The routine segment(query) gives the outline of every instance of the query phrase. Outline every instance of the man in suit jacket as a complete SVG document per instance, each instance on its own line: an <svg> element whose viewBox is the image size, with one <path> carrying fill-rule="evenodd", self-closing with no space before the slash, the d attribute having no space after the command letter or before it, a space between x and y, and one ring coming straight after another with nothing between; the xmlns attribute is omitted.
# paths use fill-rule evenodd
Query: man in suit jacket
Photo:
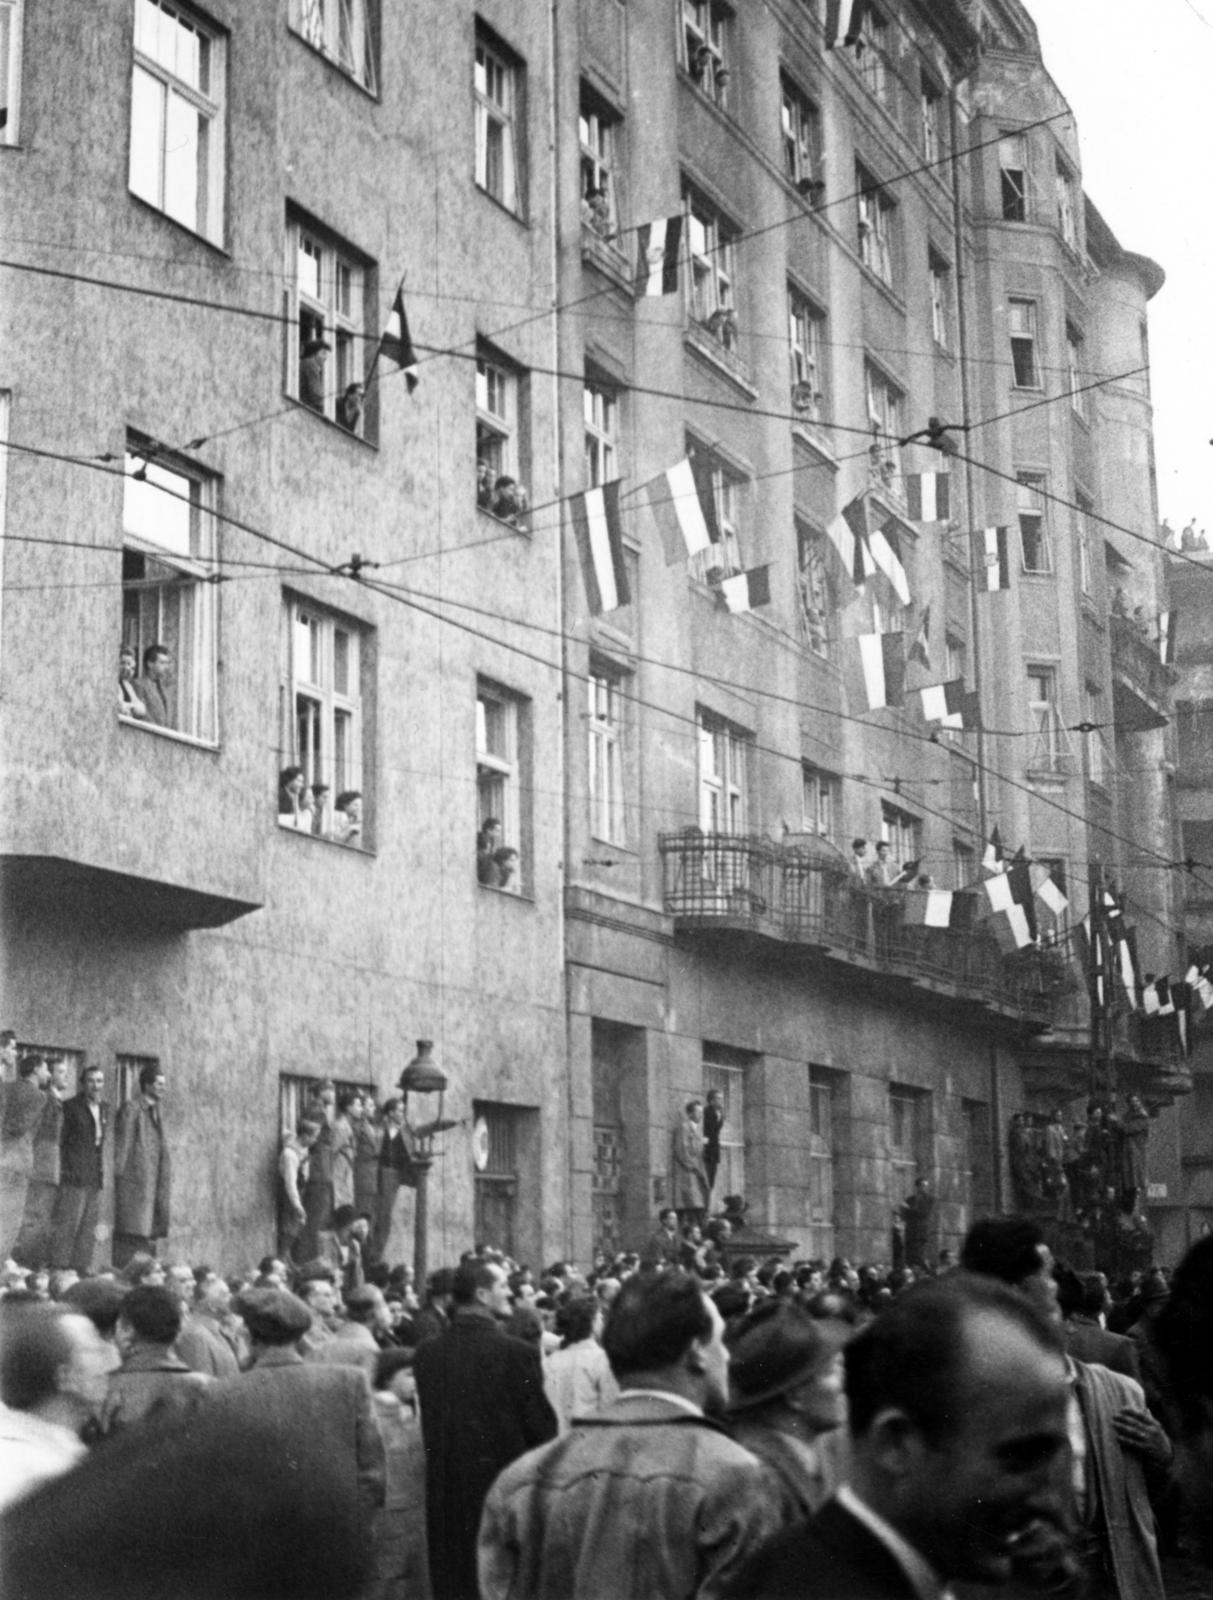
<svg viewBox="0 0 1213 1600"><path fill-rule="evenodd" d="M162 1101L166 1085L165 1075L157 1063L148 1063L139 1072L139 1095L121 1106L116 1119L114 1166L115 1185L114 1266L123 1267L137 1251L155 1254L155 1242L167 1236L170 1224L171 1162L162 1122Z"/></svg>
<svg viewBox="0 0 1213 1600"><path fill-rule="evenodd" d="M83 1276L91 1272L95 1237L103 1179L103 1150L109 1123L109 1106L102 1101L104 1074L100 1066L85 1067L82 1088L76 1096L64 1103L60 1145L60 1179L51 1226L51 1254L53 1266L74 1269Z"/></svg>
<svg viewBox="0 0 1213 1600"><path fill-rule="evenodd" d="M381 1260L387 1247L397 1195L402 1186L415 1187L411 1139L405 1124L403 1103L397 1096L385 1101L383 1109L384 1126L378 1161L378 1190L373 1234L368 1252L372 1260Z"/></svg>
<svg viewBox="0 0 1213 1600"><path fill-rule="evenodd" d="M703 1159L708 1182L709 1199L715 1184L721 1158L721 1136L724 1123L724 1114L721 1091L711 1089L707 1095L703 1115Z"/></svg>
<svg viewBox="0 0 1213 1600"><path fill-rule="evenodd" d="M727 1593L760 1600L926 1600L942 1596L950 1579L1000 1584L1017 1572L1042 1572L1060 1565L1066 1545L1065 1497L1069 1462L1066 1369L1055 1332L1037 1309L1007 1287L957 1274L915 1286L886 1309L848 1345L845 1361L852 1467L850 1481L811 1518L779 1534L760 1550Z"/></svg>
<svg viewBox="0 0 1213 1600"><path fill-rule="evenodd" d="M46 1087L43 1110L33 1134L32 1165L20 1231L11 1254L22 1264L33 1266L44 1265L50 1261L52 1239L51 1232L54 1207L60 1180L60 1146L64 1099L66 1095L68 1065L64 1058L49 1061L49 1081Z"/></svg>
<svg viewBox="0 0 1213 1600"><path fill-rule="evenodd" d="M1064 1318L1063 1333L1067 1349L1077 1361L1098 1364L1140 1382L1140 1365L1135 1340L1108 1331L1100 1320L1110 1304L1106 1278L1101 1272L1059 1274L1058 1295Z"/></svg>
<svg viewBox="0 0 1213 1600"><path fill-rule="evenodd" d="M434 1600L478 1600L477 1537L485 1497L497 1473L528 1450L556 1436L558 1421L545 1395L539 1348L504 1333L500 1322L510 1311L512 1295L504 1268L493 1262L471 1261L456 1269L453 1284L454 1317L447 1332L418 1346L414 1364L426 1457L426 1513L431 1583Z"/></svg>

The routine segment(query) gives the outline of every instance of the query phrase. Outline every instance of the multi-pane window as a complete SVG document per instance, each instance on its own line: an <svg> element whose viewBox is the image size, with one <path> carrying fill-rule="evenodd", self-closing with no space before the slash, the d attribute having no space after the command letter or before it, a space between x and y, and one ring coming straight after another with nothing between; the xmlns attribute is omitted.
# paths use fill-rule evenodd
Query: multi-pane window
<svg viewBox="0 0 1213 1600"><path fill-rule="evenodd" d="M821 155L821 120L819 108L785 75L781 75L781 136L786 176L807 191L819 176Z"/></svg>
<svg viewBox="0 0 1213 1600"><path fill-rule="evenodd" d="M23 0L0 0L0 145L17 143L19 135L19 126Z"/></svg>
<svg viewBox="0 0 1213 1600"><path fill-rule="evenodd" d="M122 645L134 651L139 671L147 676L147 654L156 645L168 652L167 669L156 678L160 689L139 697L144 710L125 719L146 727L163 726L208 743L217 741L217 588L211 580L216 573L215 481L185 463L173 463L140 438L130 440L125 460L122 567L123 595Z"/></svg>
<svg viewBox="0 0 1213 1600"><path fill-rule="evenodd" d="M129 186L133 193L215 244L223 240L224 128L224 35L193 12L164 0L135 0Z"/></svg>
<svg viewBox="0 0 1213 1600"><path fill-rule="evenodd" d="M831 569L826 555L823 536L815 530L797 524L798 555L798 582L802 635L810 651L827 660L831 653L831 639L836 603L832 585Z"/></svg>
<svg viewBox="0 0 1213 1600"><path fill-rule="evenodd" d="M618 673L592 665L588 680L588 780L591 834L596 838L621 845L626 843L624 808L624 684Z"/></svg>
<svg viewBox="0 0 1213 1600"><path fill-rule="evenodd" d="M695 579L702 582L735 573L741 569L740 554L741 545L740 531L748 480L713 456L709 455L714 503L721 539L694 553L689 560L689 570ZM693 440L688 439L688 456L704 454Z"/></svg>
<svg viewBox="0 0 1213 1600"><path fill-rule="evenodd" d="M838 792L838 778L806 762L802 766L802 828L804 832L832 839L836 832L836 807Z"/></svg>
<svg viewBox="0 0 1213 1600"><path fill-rule="evenodd" d="M889 24L870 4L863 12L857 49L862 76L869 92L886 107L891 107L893 100L893 86L888 59Z"/></svg>
<svg viewBox="0 0 1213 1600"><path fill-rule="evenodd" d="M1043 771L1056 771L1061 768L1064 748L1064 740L1057 702L1056 670L1049 666L1029 665L1026 672L1029 715L1033 735L1030 745L1028 768Z"/></svg>
<svg viewBox="0 0 1213 1600"><path fill-rule="evenodd" d="M795 287L789 285L787 293L788 313L790 374L792 407L797 420L819 423L828 417L823 349L825 314Z"/></svg>
<svg viewBox="0 0 1213 1600"><path fill-rule="evenodd" d="M720 1138L721 1156L713 1191L721 1196L745 1193L745 1059L743 1054L705 1041L703 1059L703 1095L714 1089L720 1093L724 1119Z"/></svg>
<svg viewBox="0 0 1213 1600"><path fill-rule="evenodd" d="M929 253L929 265L933 336L935 344L942 350L948 350L951 345L951 271L947 262L932 249Z"/></svg>
<svg viewBox="0 0 1213 1600"><path fill-rule="evenodd" d="M896 598L886 594L873 595L872 602L873 632L879 634L903 633L905 629L905 609Z"/></svg>
<svg viewBox="0 0 1213 1600"><path fill-rule="evenodd" d="M1026 137L1020 134L1011 134L1000 138L999 147L1001 213L1004 220L1024 222L1029 221L1029 175Z"/></svg>
<svg viewBox="0 0 1213 1600"><path fill-rule="evenodd" d="M583 223L601 237L610 237L618 228L617 165L618 118L605 110L600 102L583 89L578 123L580 159L581 213Z"/></svg>
<svg viewBox="0 0 1213 1600"><path fill-rule="evenodd" d="M1045 480L1042 474L1022 472L1017 474L1016 501L1022 556L1022 568L1025 573L1046 574L1052 572L1051 549L1045 513Z"/></svg>
<svg viewBox="0 0 1213 1600"><path fill-rule="evenodd" d="M945 635L944 681L964 680L966 674L967 660L967 648L964 640L950 632Z"/></svg>
<svg viewBox="0 0 1213 1600"><path fill-rule="evenodd" d="M523 702L503 688L482 680L478 685L476 711L477 824L483 835L486 825L495 820L499 826L494 847L498 853L513 852L513 866L508 876L493 877L494 886L521 892L526 863L520 860L523 836L522 779Z"/></svg>
<svg viewBox="0 0 1213 1600"><path fill-rule="evenodd" d="M1106 783L1105 747L1101 730L1106 720L1104 692L1101 687L1088 681L1084 686L1084 721L1092 725L1091 730L1084 734L1087 776L1089 781L1102 786Z"/></svg>
<svg viewBox="0 0 1213 1600"><path fill-rule="evenodd" d="M865 364L865 383L868 418L873 434L871 457L875 473L886 488L896 491L900 478L900 447L898 442L904 433L904 398L901 392L876 366L869 362Z"/></svg>
<svg viewBox="0 0 1213 1600"><path fill-rule="evenodd" d="M291 0L289 25L311 45L372 94L377 92L374 31L368 9L371 0Z"/></svg>
<svg viewBox="0 0 1213 1600"><path fill-rule="evenodd" d="M140 1094L139 1084L140 1076L145 1069L160 1067L160 1059L155 1056L124 1053L117 1053L116 1058L115 1102L119 1106L134 1101Z"/></svg>
<svg viewBox="0 0 1213 1600"><path fill-rule="evenodd" d="M485 346L477 356L475 376L477 486L477 504L503 520L520 525L527 509L528 499L525 486L519 483L522 382L517 372Z"/></svg>
<svg viewBox="0 0 1213 1600"><path fill-rule="evenodd" d="M895 245L894 234L896 205L867 170L860 166L857 170L858 243L861 260L882 282L892 286L895 270Z"/></svg>
<svg viewBox="0 0 1213 1600"><path fill-rule="evenodd" d="M367 266L349 247L302 219L288 219L286 232L285 295L287 344L286 391L321 415L357 431L361 426L361 399L366 363ZM351 396L358 397L354 411L348 409Z"/></svg>
<svg viewBox="0 0 1213 1600"><path fill-rule="evenodd" d="M1067 323L1066 334L1067 379L1072 409L1077 416L1085 420L1087 416L1087 392L1083 366L1083 337L1076 328Z"/></svg>
<svg viewBox="0 0 1213 1600"><path fill-rule="evenodd" d="M889 1152L895 1193L908 1194L912 1189L915 1178L920 1175L917 1169L923 1156L927 1130L928 1097L919 1091L890 1085L888 1097L889 1129Z"/></svg>
<svg viewBox="0 0 1213 1600"><path fill-rule="evenodd" d="M823 1068L809 1066L808 1140L808 1193L810 1226L816 1229L832 1228L834 1214L834 1176L833 1079Z"/></svg>
<svg viewBox="0 0 1213 1600"><path fill-rule="evenodd" d="M475 136L475 183L510 212L521 212L519 167L521 68L500 46L482 35L477 38L474 57Z"/></svg>
<svg viewBox="0 0 1213 1600"><path fill-rule="evenodd" d="M729 11L717 0L682 0L682 26L681 45L683 66L699 87L714 103L723 107L727 105L729 77Z"/></svg>
<svg viewBox="0 0 1213 1600"><path fill-rule="evenodd" d="M686 200L690 274L689 283L690 315L728 350L736 344L737 324L734 289L735 245L738 230L698 194L688 192Z"/></svg>
<svg viewBox="0 0 1213 1600"><path fill-rule="evenodd" d="M1092 514L1092 503L1080 492L1075 493L1077 545L1080 588L1082 593L1089 596L1093 593Z"/></svg>
<svg viewBox="0 0 1213 1600"><path fill-rule="evenodd" d="M585 483L587 487L599 487L618 476L617 455L618 400L614 391L588 380L583 388Z"/></svg>
<svg viewBox="0 0 1213 1600"><path fill-rule="evenodd" d="M1013 385L1018 388L1040 388L1040 377L1036 351L1037 331L1037 306L1034 300L1012 297L1008 303L1008 319L1013 377Z"/></svg>
<svg viewBox="0 0 1213 1600"><path fill-rule="evenodd" d="M749 736L723 720L701 711L698 730L699 770L699 826L707 833L739 834L746 831L748 818L747 783Z"/></svg>
<svg viewBox="0 0 1213 1600"><path fill-rule="evenodd" d="M952 848L953 866L953 888L959 890L976 881L976 851L970 844L954 839Z"/></svg>
<svg viewBox="0 0 1213 1600"><path fill-rule="evenodd" d="M1074 176L1059 157L1056 162L1055 175L1058 218L1058 224L1064 241L1071 249L1078 250L1077 209L1076 201L1077 187Z"/></svg>
<svg viewBox="0 0 1213 1600"><path fill-rule="evenodd" d="M344 810L344 796L362 796L365 722L362 693L364 631L355 623L299 597L286 596L283 605L281 766L302 768L306 789L327 786L330 806ZM316 818L312 831L325 831ZM351 836L360 841L362 833Z"/></svg>
<svg viewBox="0 0 1213 1600"><path fill-rule="evenodd" d="M942 91L936 82L924 74L921 80L920 101L920 119L923 153L927 163L937 163L945 156L947 147L946 103Z"/></svg>
<svg viewBox="0 0 1213 1600"><path fill-rule="evenodd" d="M890 844L890 854L893 861L900 865L919 859L921 855L921 822L918 818L887 803L882 803L880 839Z"/></svg>

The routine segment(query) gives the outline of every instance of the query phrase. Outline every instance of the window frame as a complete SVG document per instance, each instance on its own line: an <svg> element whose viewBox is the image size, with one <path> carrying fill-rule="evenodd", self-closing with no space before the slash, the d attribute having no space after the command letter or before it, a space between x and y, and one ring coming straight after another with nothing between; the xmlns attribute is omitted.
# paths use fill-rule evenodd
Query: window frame
<svg viewBox="0 0 1213 1600"><path fill-rule="evenodd" d="M155 733L190 740L214 749L219 746L218 663L219 606L216 579L221 569L218 525L219 477L193 462L173 455L138 433L127 432L121 517L123 593L122 644L135 650L140 677L143 672L143 652L153 643L164 644L173 657L173 703L176 722L167 726L120 714L121 723ZM145 517L170 514L172 507L146 496L155 487L188 509L188 552L131 525ZM172 485L157 481L166 477L189 485L188 500ZM150 627L146 607L151 597L158 597L155 625ZM165 627L166 604L178 610L175 627ZM145 571L148 563L165 570L165 577ZM188 647L182 647L181 635L189 633ZM143 572L135 572L136 561L143 564Z"/></svg>
<svg viewBox="0 0 1213 1600"><path fill-rule="evenodd" d="M318 783L328 785L330 806L335 806L339 793L354 790L363 796L363 818L360 832L349 841L337 841L351 848L368 848L369 815L365 774L369 768L369 721L366 694L371 630L361 621L292 590L284 590L282 598L280 684L280 766L302 766L308 790ZM338 687L339 635L346 637L345 689ZM318 659L321 669L318 680L304 674L303 655ZM307 703L310 732L305 736L301 731L301 699ZM309 627L309 649L305 652L300 646L301 626ZM313 830L311 836L333 840L333 829ZM291 827L279 817L279 827Z"/></svg>
<svg viewBox="0 0 1213 1600"><path fill-rule="evenodd" d="M752 735L731 722L701 707L698 714L697 771L699 825L704 833L742 837L748 830L749 816L750 750L753 744Z"/></svg>
<svg viewBox="0 0 1213 1600"><path fill-rule="evenodd" d="M370 319L376 300L377 277L371 260L331 230L302 213L288 207L285 232L284 305L285 336L284 389L288 397L307 410L374 444L377 434L374 394L367 396L359 433L340 422L339 402L349 384L364 386L371 354ZM315 336L326 339L335 358L330 367L326 360L320 401L305 396L304 347ZM315 289L304 285L299 266L304 259L315 260Z"/></svg>
<svg viewBox="0 0 1213 1600"><path fill-rule="evenodd" d="M682 69L705 97L722 110L727 110L729 101L728 89L731 72L731 42L732 10L718 0L681 0L679 8L679 62Z"/></svg>
<svg viewBox="0 0 1213 1600"><path fill-rule="evenodd" d="M1074 495L1080 593L1088 598L1094 598L1094 569L1092 519L1094 512L1093 501L1079 489L1075 489Z"/></svg>
<svg viewBox="0 0 1213 1600"><path fill-rule="evenodd" d="M1071 322L1067 320L1065 329L1067 373L1071 410L1084 423L1088 421L1088 395L1085 385L1085 375L1082 363L1084 340L1082 332Z"/></svg>
<svg viewBox="0 0 1213 1600"><path fill-rule="evenodd" d="M1011 295L1007 300L1008 334L1011 356L1012 388L1037 392L1042 390L1041 369L1038 352L1039 325L1038 320L1038 303L1034 298ZM1016 327L1017 317L1021 325Z"/></svg>
<svg viewBox="0 0 1213 1600"><path fill-rule="evenodd" d="M828 661L833 659L835 621L838 603L824 534L797 516L795 523L797 538L797 579L802 628L806 648L820 659Z"/></svg>
<svg viewBox="0 0 1213 1600"><path fill-rule="evenodd" d="M948 143L948 125L944 110L947 103L947 96L937 81L923 69L920 78L919 110L924 160L928 165L941 165L946 159L949 152Z"/></svg>
<svg viewBox="0 0 1213 1600"><path fill-rule="evenodd" d="M617 388L605 382L594 373L587 372L583 384L584 474L585 488L600 487L618 476L620 395Z"/></svg>
<svg viewBox="0 0 1213 1600"><path fill-rule="evenodd" d="M226 224L227 58L228 35L220 26L181 0L135 0L131 53L129 140L127 184L130 193L176 224L219 248L224 245ZM147 13L175 18L180 31L198 38L198 78L205 78L206 87L191 82L150 52ZM191 216L170 207L171 161L180 147L181 123L174 128L173 106L184 106L207 134L194 140L195 169L190 182L194 199ZM142 117L155 115L156 149L149 164ZM155 106L145 99L149 87L158 98Z"/></svg>
<svg viewBox="0 0 1213 1600"><path fill-rule="evenodd" d="M834 841L838 837L839 823L840 781L837 775L819 767L815 763L802 759L801 765L802 833Z"/></svg>
<svg viewBox="0 0 1213 1600"><path fill-rule="evenodd" d="M525 528L529 496L525 461L527 392L524 372L508 357L482 339L478 342L473 374L475 401L475 447L477 502L480 509L519 528ZM492 466L493 483L502 476L512 477L521 489L523 503L518 511L509 516L493 509L492 492L487 499L480 483L480 465L487 461ZM496 394L504 408L493 401Z"/></svg>
<svg viewBox="0 0 1213 1600"><path fill-rule="evenodd" d="M685 280L685 302L689 321L728 351L734 351L737 339L736 266L736 242L742 232L716 205L691 184L684 185L683 203L686 220L687 270ZM696 231L702 235L702 248L697 248Z"/></svg>
<svg viewBox="0 0 1213 1600"><path fill-rule="evenodd" d="M785 176L804 193L820 181L822 165L822 123L820 107L795 81L786 71L780 71L780 126Z"/></svg>
<svg viewBox="0 0 1213 1600"><path fill-rule="evenodd" d="M930 283L933 340L936 348L950 354L952 346L952 267L942 255L930 246L928 252L928 263Z"/></svg>
<svg viewBox="0 0 1213 1600"><path fill-rule="evenodd" d="M810 1228L833 1229L835 1213L835 1109L836 1087L835 1074L811 1062L808 1067L808 1097L806 1109L806 1198L809 1210Z"/></svg>
<svg viewBox="0 0 1213 1600"><path fill-rule="evenodd" d="M288 29L371 97L378 98L378 9L372 0L289 0Z"/></svg>
<svg viewBox="0 0 1213 1600"><path fill-rule="evenodd" d="M1032 220L1032 188L1029 151L1026 135L1017 131L1004 131L1000 136L997 147L1000 182L1000 213L1003 221L1026 223ZM1018 164L1013 160L1008 161L1008 155L1018 158Z"/></svg>
<svg viewBox="0 0 1213 1600"><path fill-rule="evenodd" d="M597 658L592 657L587 678L587 790L592 838L624 848L628 846L626 819L627 701L629 674Z"/></svg>
<svg viewBox="0 0 1213 1600"><path fill-rule="evenodd" d="M578 125L582 219L583 225L604 240L611 240L622 227L618 187L621 165L619 139L623 119L583 82L580 89ZM597 189L605 197L604 204L594 211L587 197L590 186Z"/></svg>
<svg viewBox="0 0 1213 1600"><path fill-rule="evenodd" d="M886 288L893 289L898 262L897 231L897 202L889 196L883 186L863 163L856 163L856 182L858 252L862 263Z"/></svg>
<svg viewBox="0 0 1213 1600"><path fill-rule="evenodd" d="M508 884L480 884L480 888L492 888L518 896L529 896L532 880L529 841L527 762L530 734L528 699L495 680L482 675L476 679L475 728L475 760L477 795L477 831L491 815L501 822L501 846L518 851L518 867ZM489 706L499 709L503 740L501 749L489 747Z"/></svg>
<svg viewBox="0 0 1213 1600"><path fill-rule="evenodd" d="M474 117L474 146L473 177L476 187L510 214L525 219L523 146L525 70L520 58L479 21L476 26L472 78ZM499 141L495 159L499 162L498 177L494 176L490 131L497 128Z"/></svg>
<svg viewBox="0 0 1213 1600"><path fill-rule="evenodd" d="M902 867L909 861L922 858L922 819L888 802L881 801L880 841L888 843L895 863Z"/></svg>
<svg viewBox="0 0 1213 1600"><path fill-rule="evenodd" d="M734 575L742 570L740 553L742 546L740 535L747 518L750 477L715 451L688 436L687 455L705 457L710 469L714 504L721 537L719 541L711 543L688 558L688 570L695 581L707 584L718 578Z"/></svg>
<svg viewBox="0 0 1213 1600"><path fill-rule="evenodd" d="M1109 761L1101 730L1106 721L1107 702L1103 686L1086 679L1083 686L1083 720L1093 725L1090 731L1083 733L1084 756L1087 781L1105 790L1108 785Z"/></svg>
<svg viewBox="0 0 1213 1600"><path fill-rule="evenodd" d="M790 281L787 286L787 303L790 382L796 423L820 425L828 421L830 412L825 353L825 331L827 315L815 300ZM796 398L805 385L811 390L811 402L808 407L798 404Z"/></svg>
<svg viewBox="0 0 1213 1600"><path fill-rule="evenodd" d="M1047 487L1046 474L1020 470L1016 475L1016 518L1019 535L1021 558L1021 570L1026 576L1051 576L1053 572L1053 561L1045 495ZM1030 544L1038 553L1037 564L1030 564Z"/></svg>
<svg viewBox="0 0 1213 1600"><path fill-rule="evenodd" d="M863 9L856 52L861 76L870 94L889 112L893 112L895 103L894 76L890 69L889 42L890 31L888 21L873 5L869 4Z"/></svg>
<svg viewBox="0 0 1213 1600"><path fill-rule="evenodd" d="M715 1187L721 1193L745 1194L745 1161L746 1153L745 1120L748 1061L740 1053L704 1040L702 1049L703 1098L713 1089L720 1092L724 1117L720 1141L720 1160Z"/></svg>
<svg viewBox="0 0 1213 1600"><path fill-rule="evenodd" d="M1065 744L1057 696L1058 682L1057 668L1054 664L1029 662L1025 668L1028 710L1033 732L1028 764L1030 770L1052 773L1060 772L1064 766ZM1044 691L1038 695L1032 694L1037 685Z"/></svg>
<svg viewBox="0 0 1213 1600"><path fill-rule="evenodd" d="M0 130L0 146L16 147L20 141L20 129L24 19L24 0L0 0L0 67L0 95L4 96L0 105L6 114Z"/></svg>
<svg viewBox="0 0 1213 1600"><path fill-rule="evenodd" d="M902 472L900 439L904 436L905 392L887 373L870 358L864 358L865 401L869 422L873 430L872 463L878 470L882 485L892 493L900 493Z"/></svg>
<svg viewBox="0 0 1213 1600"><path fill-rule="evenodd" d="M1077 177L1059 154L1055 158L1055 185L1058 219L1058 230L1065 244L1077 254L1080 248L1078 226Z"/></svg>

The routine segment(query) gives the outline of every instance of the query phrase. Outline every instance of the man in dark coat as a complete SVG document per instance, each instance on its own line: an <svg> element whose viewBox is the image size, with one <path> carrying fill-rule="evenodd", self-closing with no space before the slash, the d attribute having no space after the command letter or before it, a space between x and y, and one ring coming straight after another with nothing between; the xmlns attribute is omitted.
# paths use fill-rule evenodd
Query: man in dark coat
<svg viewBox="0 0 1213 1600"><path fill-rule="evenodd" d="M710 1090L707 1095L703 1116L703 1160L708 1182L709 1199L714 1188L721 1158L721 1136L724 1123L724 1115L721 1090Z"/></svg>
<svg viewBox="0 0 1213 1600"><path fill-rule="evenodd" d="M450 1329L418 1346L414 1366L426 1456L426 1514L431 1582L434 1600L478 1600L477 1535L486 1493L500 1471L528 1450L556 1436L558 1422L544 1392L540 1353L535 1346L507 1335L499 1323L510 1311L512 1297L505 1269L493 1262L471 1261L457 1268L452 1287L454 1314Z"/></svg>
<svg viewBox="0 0 1213 1600"><path fill-rule="evenodd" d="M139 1073L139 1095L121 1106L116 1119L114 1165L115 1182L114 1265L122 1268L137 1251L155 1255L155 1242L168 1236L170 1221L171 1165L161 1117L161 1104L166 1085L165 1076L157 1063L147 1063Z"/></svg>
<svg viewBox="0 0 1213 1600"><path fill-rule="evenodd" d="M50 1261L52 1242L52 1223L61 1170L60 1145L68 1066L64 1058L49 1061L50 1078L46 1088L42 1114L34 1130L32 1167L21 1226L12 1254L20 1263L31 1266L44 1265Z"/></svg>
<svg viewBox="0 0 1213 1600"><path fill-rule="evenodd" d="M83 1276L90 1272L103 1182L103 1150L109 1119L109 1106L101 1100L105 1074L99 1065L86 1067L80 1092L64 1104L60 1146L60 1180L52 1219L51 1265L73 1268Z"/></svg>

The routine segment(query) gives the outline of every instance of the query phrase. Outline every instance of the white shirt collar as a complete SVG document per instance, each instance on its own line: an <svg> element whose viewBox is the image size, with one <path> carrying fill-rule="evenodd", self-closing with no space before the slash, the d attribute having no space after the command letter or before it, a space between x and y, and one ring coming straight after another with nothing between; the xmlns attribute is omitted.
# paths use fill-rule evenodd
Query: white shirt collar
<svg viewBox="0 0 1213 1600"><path fill-rule="evenodd" d="M624 1387L620 1390L619 1400L634 1398L659 1399L695 1417L704 1417L703 1409L683 1396L663 1389L635 1388Z"/></svg>
<svg viewBox="0 0 1213 1600"><path fill-rule="evenodd" d="M856 1495L850 1485L843 1485L837 1490L836 1500L872 1533L896 1560L920 1600L943 1600L945 1589L933 1567L895 1528Z"/></svg>

